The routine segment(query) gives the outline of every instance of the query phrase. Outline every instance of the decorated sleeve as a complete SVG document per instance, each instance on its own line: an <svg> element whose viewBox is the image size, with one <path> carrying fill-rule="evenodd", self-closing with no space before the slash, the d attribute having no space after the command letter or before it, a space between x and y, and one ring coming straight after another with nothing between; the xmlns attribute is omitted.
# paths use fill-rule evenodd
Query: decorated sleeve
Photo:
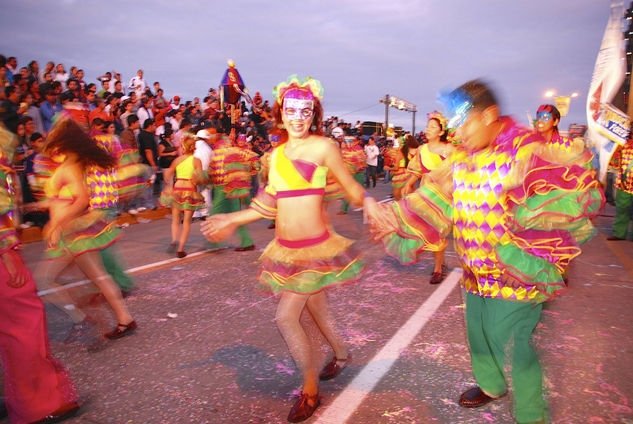
<svg viewBox="0 0 633 424"><path fill-rule="evenodd" d="M592 238L597 233L590 220L597 215L604 204L604 196L595 177L595 170L586 167L581 163L568 164L554 163L546 160L536 153L528 162L529 166L520 185L507 192L507 224L510 231L510 240L497 248L497 253L504 271L518 280L538 288L541 298L535 301L549 300L565 288L561 275L567 268L571 260L582 253L579 245Z"/></svg>
<svg viewBox="0 0 633 424"><path fill-rule="evenodd" d="M259 214L261 217L268 219L275 219L277 214L277 208L276 193L270 185L266 185L264 189L259 190L256 197L252 200L249 207Z"/></svg>
<svg viewBox="0 0 633 424"><path fill-rule="evenodd" d="M397 224L396 232L383 238L383 244L388 254L394 257L404 264L410 264L420 260L420 255L425 251L440 251L446 247L452 224L452 184L451 169L449 161L445 161L442 165L430 173L424 176L419 189L397 202L392 203L389 207Z"/></svg>

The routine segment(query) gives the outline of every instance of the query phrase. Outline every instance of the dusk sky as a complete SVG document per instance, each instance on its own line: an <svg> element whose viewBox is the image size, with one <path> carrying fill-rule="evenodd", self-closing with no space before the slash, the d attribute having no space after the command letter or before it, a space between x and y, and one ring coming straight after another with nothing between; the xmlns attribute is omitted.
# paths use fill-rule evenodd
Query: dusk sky
<svg viewBox="0 0 633 424"><path fill-rule="evenodd" d="M187 100L205 95L210 87L217 87L230 59L234 60L250 92L260 91L264 99L271 99L272 87L292 73L320 79L325 89L324 106L326 116L336 115L349 122L360 120L384 121L384 107L378 99L388 93L405 99L419 106L415 129L424 129L427 112L441 108L436 102L438 90L452 88L470 79L481 77L493 84L501 101L502 111L526 123L526 111L534 115L547 89L555 89L558 94L581 93L572 103L569 114L560 125L565 129L571 123L586 123L585 110L586 95L610 9L608 0L515 1L384 0L258 1L163 1L21 0L2 3L0 54L18 57L19 67L36 58L42 67L48 61L83 68L89 83L109 69L121 72L125 85L140 67L144 69L146 82L160 81L167 97L178 95ZM390 121L411 130L411 114L390 109Z"/></svg>

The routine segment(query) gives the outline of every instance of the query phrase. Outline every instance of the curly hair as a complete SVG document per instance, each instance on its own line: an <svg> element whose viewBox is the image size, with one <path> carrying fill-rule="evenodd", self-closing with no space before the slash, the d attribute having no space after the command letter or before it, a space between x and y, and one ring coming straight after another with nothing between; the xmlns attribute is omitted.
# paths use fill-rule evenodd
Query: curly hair
<svg viewBox="0 0 633 424"><path fill-rule="evenodd" d="M195 150L195 139L193 135L189 133L185 133L182 137L181 139L181 143L182 153L185 154L189 154L194 152Z"/></svg>
<svg viewBox="0 0 633 424"><path fill-rule="evenodd" d="M115 158L105 151L101 149L91 137L72 119L68 118L60 120L48 135L46 144L43 150L46 154L63 153L61 154L73 153L77 155L78 161L84 169L92 165L106 169L113 168L116 164Z"/></svg>
<svg viewBox="0 0 633 424"><path fill-rule="evenodd" d="M409 150L417 148L419 145L418 141L417 141L413 135L409 134L407 134L404 138L404 142L401 148L401 151L403 155L405 162L405 167L408 167L409 161L408 155L409 151Z"/></svg>

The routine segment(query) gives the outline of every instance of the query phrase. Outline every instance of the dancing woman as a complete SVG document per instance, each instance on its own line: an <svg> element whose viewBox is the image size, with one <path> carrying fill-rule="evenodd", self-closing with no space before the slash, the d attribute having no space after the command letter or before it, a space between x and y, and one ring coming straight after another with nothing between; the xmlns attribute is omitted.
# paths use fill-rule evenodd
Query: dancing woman
<svg viewBox="0 0 633 424"><path fill-rule="evenodd" d="M398 150L394 161L392 165L384 168L394 172L392 179L393 196L397 201L403 197L402 190L407 180L407 168L410 162L414 157L419 144L415 138L408 133L404 138L402 145Z"/></svg>
<svg viewBox="0 0 633 424"><path fill-rule="evenodd" d="M118 323L115 329L105 334L108 339L117 339L131 333L138 327L129 312L118 287L103 267L103 263L98 251L109 246L117 239L118 235L103 212L89 207L90 194L86 185L86 176L94 169L109 169L116 165L116 160L102 149L72 119L64 119L57 124L48 136L45 152L51 156L63 156L64 160L48 180L45 188L51 219L44 229L43 234L48 246L47 253L50 259L43 274L43 286L50 286L68 264L74 261L82 271L102 292L106 300L115 313Z"/></svg>
<svg viewBox="0 0 633 424"><path fill-rule="evenodd" d="M416 190L414 185L426 174L433 170L447 158L454 149L454 146L447 140L447 119L439 112L435 111L427 115L428 119L425 134L428 142L418 148L415 157L408 163L407 172L408 179L402 189L402 197ZM433 251L434 259L434 269L428 284L438 284L442 282L446 275L447 269L444 263L444 256L445 246L438 250Z"/></svg>
<svg viewBox="0 0 633 424"><path fill-rule="evenodd" d="M165 180L171 181L175 172L175 182L169 201L165 196L161 196L160 202L165 206L171 205L172 211L172 219L171 232L172 240L168 252L172 253L177 246L177 257L183 258L187 255L184 249L190 230L193 212L205 207L205 200L197 190L197 176L202 170L201 160L193 156L195 145L194 137L190 134L185 134L180 141L183 154L171 163L170 167L165 170ZM182 231L180 227L181 215L183 214ZM167 187L166 192L170 191Z"/></svg>
<svg viewBox="0 0 633 424"><path fill-rule="evenodd" d="M323 89L319 81L310 78L303 80L293 75L278 85L273 92L276 100L273 110L275 123L283 123L280 145L271 154L268 184L253 201L249 209L229 214L214 215L203 226L202 231L209 240L218 241L227 238L239 226L264 218L277 220L275 237L262 254L262 269L258 278L281 296L276 315L277 325L303 377L302 394L289 413L288 421L297 422L307 419L321 403L318 394L318 379L330 379L339 374L350 360L348 349L334 329L328 308L327 298L324 289L358 280L364 266L358 255L349 250L354 242L327 230L323 200L328 170L333 174L354 204L363 204L366 213L372 216L380 212L377 204L352 177L345 166L338 148L321 134L322 107L320 101ZM313 356L310 340L300 322L301 312L307 309L334 352L334 359L319 373L317 359Z"/></svg>

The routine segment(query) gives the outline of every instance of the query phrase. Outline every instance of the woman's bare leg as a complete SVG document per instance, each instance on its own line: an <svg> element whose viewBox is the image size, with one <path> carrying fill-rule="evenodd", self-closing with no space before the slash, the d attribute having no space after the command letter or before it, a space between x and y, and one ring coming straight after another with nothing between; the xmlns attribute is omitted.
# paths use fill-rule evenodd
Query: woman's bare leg
<svg viewBox="0 0 633 424"><path fill-rule="evenodd" d="M318 373L315 362L312 356L312 349L310 340L300 322L300 316L310 295L297 294L288 292L284 292L278 305L276 313L276 319L277 325L289 349L290 353L303 376L303 393L310 395L316 395L318 392Z"/></svg>
<svg viewBox="0 0 633 424"><path fill-rule="evenodd" d="M105 270L100 255L94 251L85 253L75 258L76 263L84 274L100 289L109 305L113 309L119 324L127 325L133 320L122 297L119 287L115 283L112 278Z"/></svg>
<svg viewBox="0 0 633 424"><path fill-rule="evenodd" d="M328 305L326 292L322 291L321 292L311 295L306 302L306 306L317 326L332 348L337 359L346 359L348 355L348 349L334 328L333 322Z"/></svg>
<svg viewBox="0 0 633 424"><path fill-rule="evenodd" d="M434 272L441 273L442 271L442 267L444 263L444 254L445 250L440 250L442 251L437 251L433 252L434 260Z"/></svg>
<svg viewBox="0 0 633 424"><path fill-rule="evenodd" d="M180 227L180 211L174 206L172 206L172 211L171 234L171 243L173 244L177 243Z"/></svg>
<svg viewBox="0 0 633 424"><path fill-rule="evenodd" d="M182 230L180 234L180 238L179 242L178 251L184 251L184 246L188 238L190 231L193 212L194 211L188 210L183 211L184 216L183 219Z"/></svg>
<svg viewBox="0 0 633 424"><path fill-rule="evenodd" d="M46 260L43 263L37 270L35 279L38 290L56 289L64 286L55 282L61 273L74 259L70 256L65 256L57 258ZM73 300L66 290L58 290L44 296L44 300L49 302L68 315L74 323L78 323L84 320L86 316L75 304Z"/></svg>

